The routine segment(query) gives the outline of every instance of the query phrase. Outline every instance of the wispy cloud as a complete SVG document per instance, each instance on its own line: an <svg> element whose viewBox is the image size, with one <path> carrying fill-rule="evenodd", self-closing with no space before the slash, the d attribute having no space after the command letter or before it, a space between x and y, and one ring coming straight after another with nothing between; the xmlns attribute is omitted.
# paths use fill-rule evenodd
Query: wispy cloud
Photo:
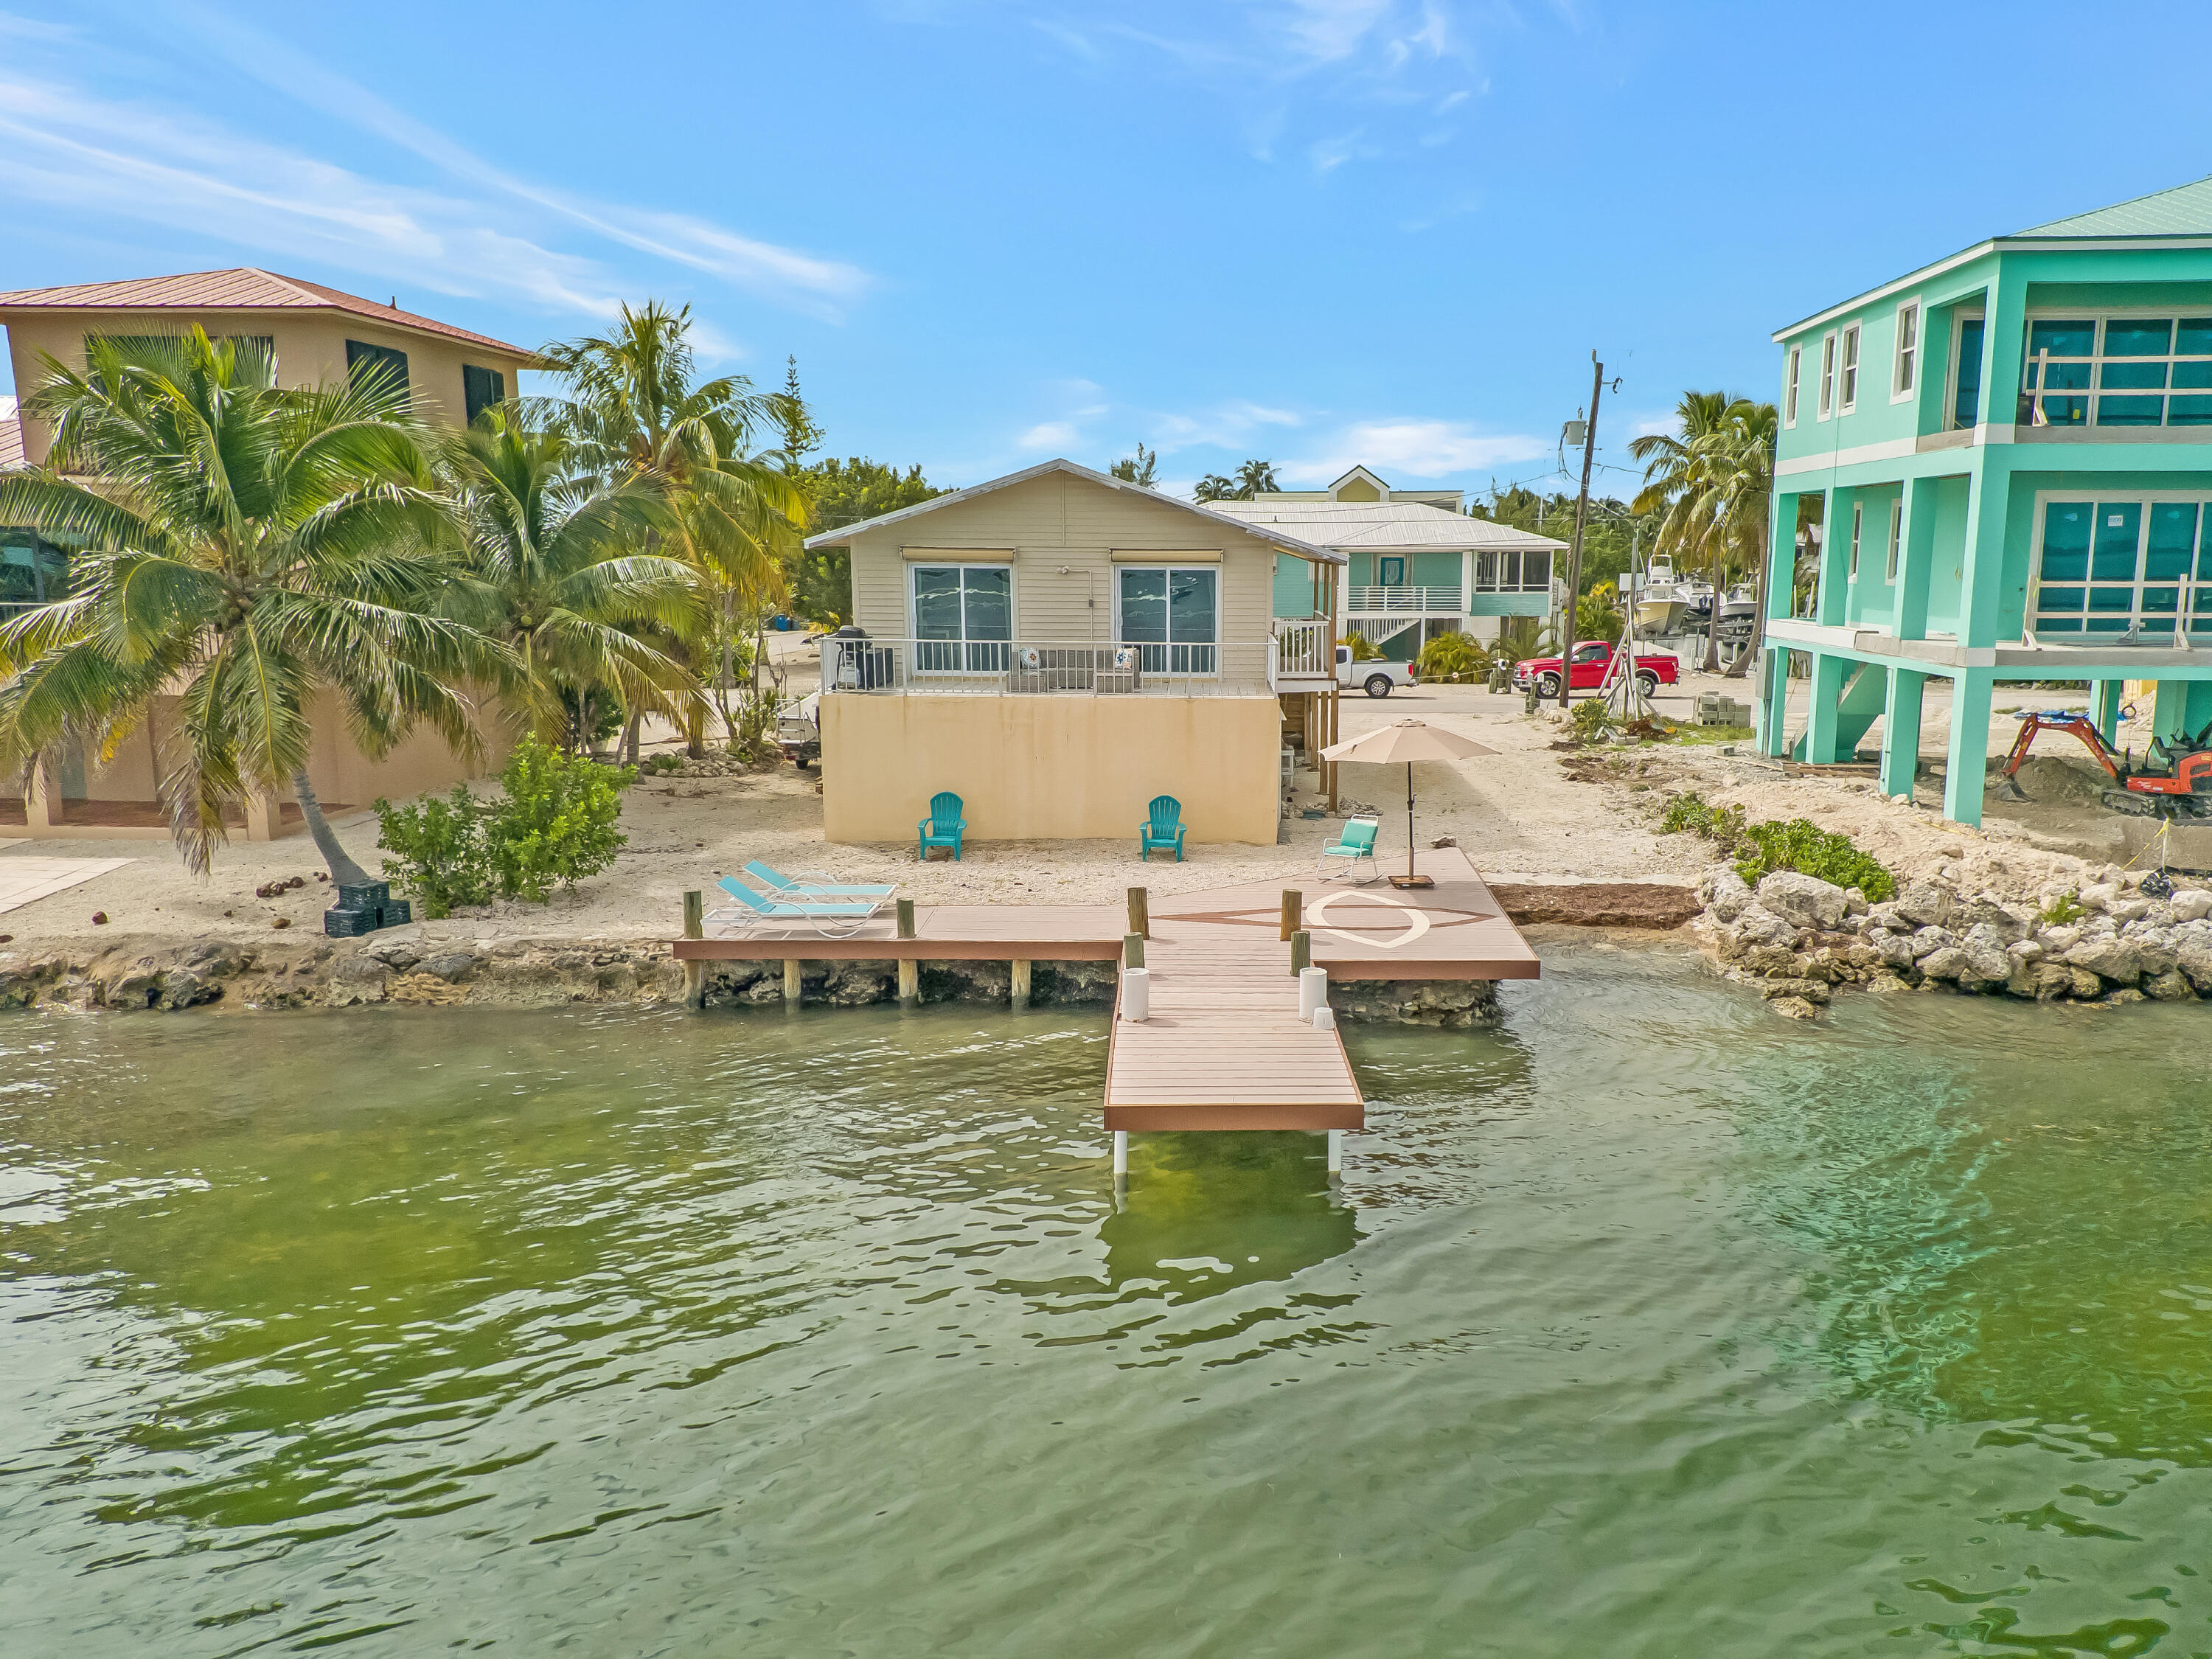
<svg viewBox="0 0 2212 1659"><path fill-rule="evenodd" d="M637 284L635 255L678 266L800 312L833 318L869 290L872 278L856 266L744 234L694 216L592 201L535 183L498 167L283 44L217 13L190 9L178 49L198 48L320 112L431 164L440 176L431 187L398 185L240 131L217 120L145 101L102 96L77 82L86 63L84 48L42 61L35 47L17 52L0 75L0 131L12 158L0 174L0 195L232 242L257 261L317 260L405 287L461 295L497 295L545 309L605 315Z"/></svg>
<svg viewBox="0 0 2212 1659"><path fill-rule="evenodd" d="M1401 419L1352 422L1331 435L1322 450L1282 464L1278 471L1286 482L1329 483L1355 465L1364 465L1386 477L1425 480L1537 460L1554 453L1549 441L1528 435L1483 434L1464 423L1440 420Z"/></svg>
<svg viewBox="0 0 2212 1659"><path fill-rule="evenodd" d="M1078 446L1082 435L1074 422L1065 421L1051 421L1037 424L1023 432L1015 441L1017 448L1025 453L1064 452Z"/></svg>

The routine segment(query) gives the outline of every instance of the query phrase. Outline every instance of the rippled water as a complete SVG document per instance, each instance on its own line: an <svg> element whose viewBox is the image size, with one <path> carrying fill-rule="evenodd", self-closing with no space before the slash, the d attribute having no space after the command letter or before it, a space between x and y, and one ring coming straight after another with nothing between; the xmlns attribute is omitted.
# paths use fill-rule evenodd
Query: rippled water
<svg viewBox="0 0 2212 1659"><path fill-rule="evenodd" d="M302 1651L918 1656L2132 1654L2212 1652L2212 1053L2196 1010L2044 1010L1929 997L1853 998L1816 1029L1778 1020L1680 957L1574 951L1507 996L1503 1032L1352 1034L1373 1115L1333 1193L1314 1136L1139 1137L1119 1212L1095 1124L1105 1036L1096 1015L926 1011L12 1018L0 1023L0 1648L11 1656Z"/></svg>

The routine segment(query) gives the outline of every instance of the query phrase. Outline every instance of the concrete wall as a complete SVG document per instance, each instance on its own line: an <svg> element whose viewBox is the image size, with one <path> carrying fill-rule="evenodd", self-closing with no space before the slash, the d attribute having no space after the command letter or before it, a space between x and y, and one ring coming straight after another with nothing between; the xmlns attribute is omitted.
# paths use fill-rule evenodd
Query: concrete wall
<svg viewBox="0 0 2212 1659"><path fill-rule="evenodd" d="M1227 521L1216 526L1164 501L1156 501L1056 471L896 525L854 535L850 549L855 621L873 637L897 639L912 636L905 549L1006 549L1010 552L1016 637L1038 642L1109 641L1113 629L1113 550L1218 551L1221 556L1219 638L1224 645L1265 641L1275 611L1275 553Z"/></svg>
<svg viewBox="0 0 2212 1659"><path fill-rule="evenodd" d="M18 393L24 396L47 379L44 354L82 370L86 335L183 335L197 322L216 338L227 335L269 335L275 342L279 386L293 386L343 383L347 373L345 343L349 338L405 351L414 410L424 418L459 425L466 416L462 369L465 362L502 373L509 397L516 395L522 358L444 337L420 334L345 313L305 307L297 309L180 311L177 310L15 313L7 320L10 355ZM44 461L52 440L46 423L23 415L26 457L34 464Z"/></svg>
<svg viewBox="0 0 2212 1659"><path fill-rule="evenodd" d="M1275 698L834 694L821 699L824 821L827 838L836 842L911 842L933 793L948 789L963 797L970 840L1128 838L1133 850L1151 798L1164 793L1180 799L1189 842L1275 844L1282 714Z"/></svg>

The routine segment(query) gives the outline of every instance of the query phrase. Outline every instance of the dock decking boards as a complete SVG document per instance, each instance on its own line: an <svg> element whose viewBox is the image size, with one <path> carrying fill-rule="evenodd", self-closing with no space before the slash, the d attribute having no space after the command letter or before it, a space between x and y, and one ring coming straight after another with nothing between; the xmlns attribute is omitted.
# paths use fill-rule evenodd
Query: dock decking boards
<svg viewBox="0 0 2212 1659"><path fill-rule="evenodd" d="M1150 1018L1139 1024L1114 1017L1104 1107L1108 1130L1362 1128L1364 1103L1337 1031L1300 1023L1288 946L1280 938L1280 892L1293 884L1302 891L1313 961L1335 981L1495 980L1538 977L1539 960L1462 852L1446 848L1420 852L1418 867L1436 886L1402 893L1378 882L1362 887L1287 870L1283 879L1150 898ZM827 941L809 933L675 940L678 960L925 961L929 960L1116 961L1127 921L1121 906L917 906L915 939L898 939L890 915L853 939Z"/></svg>

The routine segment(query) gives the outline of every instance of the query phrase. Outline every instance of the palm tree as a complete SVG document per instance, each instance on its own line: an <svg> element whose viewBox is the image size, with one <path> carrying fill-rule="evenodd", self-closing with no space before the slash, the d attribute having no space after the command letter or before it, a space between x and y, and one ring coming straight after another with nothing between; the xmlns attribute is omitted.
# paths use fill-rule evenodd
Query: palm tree
<svg viewBox="0 0 2212 1659"><path fill-rule="evenodd" d="M501 677L504 655L459 622L430 614L452 567L434 550L443 520L424 430L410 417L404 385L375 374L337 387L276 389L270 353L249 341L212 342L199 328L173 341L88 339L83 374L48 357L28 407L55 422L55 442L46 466L0 477L0 522L30 527L76 549L70 593L0 626L0 772L40 764L58 745L88 744L105 754L149 719L158 700L175 699L177 718L165 722L157 788L185 865L202 875L251 795L290 787L334 881L368 879L331 833L308 776L314 702L327 690L343 709L350 739L374 758L426 721L462 754L480 747L464 685Z"/></svg>
<svg viewBox="0 0 2212 1659"><path fill-rule="evenodd" d="M696 572L683 560L643 551L656 537L671 541L678 520L665 483L650 472L627 471L610 484L577 469L573 442L559 434L529 430L513 410L494 410L453 441L451 455L457 488L452 510L460 526L469 576L451 603L456 612L507 648L518 665L518 686L536 735L568 748L578 722L566 699L573 694L581 703L580 730L589 742L594 697L610 690L626 710L662 707L684 718L698 704L698 682L684 665L639 635L652 630L678 637L696 629L700 607Z"/></svg>
<svg viewBox="0 0 2212 1659"><path fill-rule="evenodd" d="M637 311L624 306L611 333L545 347L546 365L568 382L568 398L542 405L546 424L572 440L575 463L608 485L629 473L651 475L666 486L673 520L658 533L669 553L690 564L713 593L709 627L676 644L690 658L710 655L726 737L732 727L727 700L735 640L744 612L755 624L754 678L757 685L760 625L784 592L784 570L806 518L806 497L787 454L751 449L753 434L763 426L795 433L807 427L805 411L788 393L758 393L743 375L696 381L687 305L673 310L651 300ZM702 719L696 716L686 728L690 751L703 755ZM628 742L636 741L634 710Z"/></svg>
<svg viewBox="0 0 2212 1659"><path fill-rule="evenodd" d="M1699 483L1691 515L1694 533L1723 552L1729 563L1756 571L1753 635L1729 671L1730 677L1744 677L1762 641L1766 600L1768 523L1779 418L1774 404L1740 398L1730 404L1720 426L1697 441L1694 467ZM1717 626L1710 665L1717 665ZM1716 583L1715 620L1717 623L1721 590Z"/></svg>
<svg viewBox="0 0 2212 1659"><path fill-rule="evenodd" d="M1260 493L1276 493L1279 489L1270 460L1249 459L1239 467L1236 476L1236 499L1252 500Z"/></svg>
<svg viewBox="0 0 2212 1659"><path fill-rule="evenodd" d="M1645 484L1631 504L1632 513L1662 514L1653 551L1680 556L1687 568L1705 565L1715 597L1708 635L1707 672L1717 670L1717 617L1727 573L1719 564L1717 550L1705 545L1693 531L1692 508L1702 487L1698 446L1724 426L1731 409L1742 401L1724 392L1687 392L1678 400L1675 420L1680 434L1643 434L1629 445L1632 458L1644 463Z"/></svg>
<svg viewBox="0 0 2212 1659"><path fill-rule="evenodd" d="M1206 474L1198 481L1194 490L1194 499L1200 503L1235 498L1236 485L1231 479L1218 474Z"/></svg>
<svg viewBox="0 0 2212 1659"><path fill-rule="evenodd" d="M1149 450L1139 441L1134 456L1123 458L1114 462L1109 470L1111 477L1121 481L1132 483L1148 489L1158 488L1157 452Z"/></svg>

